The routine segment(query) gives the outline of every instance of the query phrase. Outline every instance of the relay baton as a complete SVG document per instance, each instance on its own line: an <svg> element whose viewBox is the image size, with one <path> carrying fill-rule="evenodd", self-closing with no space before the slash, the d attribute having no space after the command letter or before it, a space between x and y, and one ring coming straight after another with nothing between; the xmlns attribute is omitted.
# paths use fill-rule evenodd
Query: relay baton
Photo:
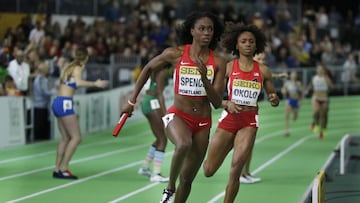
<svg viewBox="0 0 360 203"><path fill-rule="evenodd" d="M128 117L128 113L123 113L120 118L113 131L112 134L115 137L117 137L120 131Z"/></svg>

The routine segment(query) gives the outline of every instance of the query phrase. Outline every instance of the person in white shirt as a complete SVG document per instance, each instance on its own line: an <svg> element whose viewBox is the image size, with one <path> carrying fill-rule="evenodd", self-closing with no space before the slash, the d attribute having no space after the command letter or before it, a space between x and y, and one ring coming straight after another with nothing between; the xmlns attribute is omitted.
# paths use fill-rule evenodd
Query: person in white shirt
<svg viewBox="0 0 360 203"><path fill-rule="evenodd" d="M360 80L360 79L356 77L357 68L357 64L354 58L354 54L352 53L350 53L347 58L343 65L343 71L341 77L342 82L346 83L351 82L359 82Z"/></svg>
<svg viewBox="0 0 360 203"><path fill-rule="evenodd" d="M34 28L30 31L29 38L30 43L32 43L37 46L40 42L41 38L45 36L45 32L43 28L42 27L41 22L36 22L36 24Z"/></svg>
<svg viewBox="0 0 360 203"><path fill-rule="evenodd" d="M15 58L9 63L8 70L9 75L13 78L16 85L16 88L21 91L23 95L27 95L28 89L28 83L30 75L30 68L29 64L24 61L24 57L25 57L24 51L20 49L16 49L14 52L14 56Z"/></svg>

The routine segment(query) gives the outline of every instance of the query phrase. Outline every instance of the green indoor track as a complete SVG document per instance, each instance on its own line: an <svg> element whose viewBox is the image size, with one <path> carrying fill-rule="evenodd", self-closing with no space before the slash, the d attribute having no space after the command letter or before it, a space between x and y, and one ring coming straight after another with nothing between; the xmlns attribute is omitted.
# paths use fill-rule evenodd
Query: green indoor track
<svg viewBox="0 0 360 203"><path fill-rule="evenodd" d="M63 203L103 203L107 202L146 203L154 203L159 202L163 190L167 185L163 183L152 183L144 176L137 175L137 171L141 164L154 138L145 119L129 122L125 125L117 138L111 136L112 129L94 134L83 136L83 140L73 158L71 164L71 170L80 177L77 181L52 179L57 144L57 140L31 144L24 146L0 149L0 202ZM332 97L330 101L329 121L328 128L329 135L321 141L309 130L312 114L310 99L302 100L298 121L290 123L290 137L284 137L284 100L278 108L272 108L268 102L260 102L260 127L258 132L251 165L253 175L263 178L260 183L247 185L242 184L235 202L254 203L296 203L300 201L319 170L323 167L329 156L336 147L343 136L348 133L360 134L360 95L350 97ZM193 184L191 193L187 203L209 203L222 202L225 188L227 182L231 153L216 174L212 177L206 179L201 168ZM168 176L171 157L173 150L173 145L169 142L162 171L163 175ZM214 110L212 133L216 127L216 121L220 114L220 110Z"/></svg>

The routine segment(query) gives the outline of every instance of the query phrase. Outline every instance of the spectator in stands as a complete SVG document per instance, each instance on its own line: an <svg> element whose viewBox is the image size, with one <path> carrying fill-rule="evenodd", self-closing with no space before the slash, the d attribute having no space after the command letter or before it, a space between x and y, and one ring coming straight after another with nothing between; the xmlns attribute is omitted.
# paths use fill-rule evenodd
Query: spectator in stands
<svg viewBox="0 0 360 203"><path fill-rule="evenodd" d="M254 56L253 59L261 64L268 66L268 64L266 52L261 52L263 53L259 53ZM288 77L288 74L285 72L281 73L272 73L272 78L283 79ZM265 46L265 50L267 49Z"/></svg>
<svg viewBox="0 0 360 203"><path fill-rule="evenodd" d="M109 22L113 23L117 22L118 19L120 15L118 2L114 0L108 0L106 4L105 3L104 16L106 21Z"/></svg>
<svg viewBox="0 0 360 203"><path fill-rule="evenodd" d="M31 30L28 38L30 42L31 43L32 43L37 47L40 43L41 38L45 36L45 32L42 26L40 21L38 21L35 23L35 27Z"/></svg>
<svg viewBox="0 0 360 203"><path fill-rule="evenodd" d="M16 85L16 88L21 91L23 95L27 95L29 87L30 68L28 63L24 61L25 57L24 51L20 49L15 49L14 52L14 57L16 58L9 62L8 71L9 75L12 77Z"/></svg>
<svg viewBox="0 0 360 203"><path fill-rule="evenodd" d="M4 83L0 83L0 96L5 96L5 90L3 84Z"/></svg>
<svg viewBox="0 0 360 203"><path fill-rule="evenodd" d="M35 78L37 70L40 60L38 53L38 50L36 48L32 48L26 51L26 61L29 65L30 69L30 75L33 75Z"/></svg>
<svg viewBox="0 0 360 203"><path fill-rule="evenodd" d="M49 105L51 100L51 96L55 94L55 90L51 91L49 88L48 80L49 64L45 61L41 61L38 66L37 70L37 74L33 83L33 95L34 117L34 141L46 140L50 140L50 122Z"/></svg>
<svg viewBox="0 0 360 203"><path fill-rule="evenodd" d="M358 64L356 62L354 58L354 53L350 53L347 58L343 65L343 71L341 77L342 82L347 83L355 83L360 81L357 77L357 68Z"/></svg>
<svg viewBox="0 0 360 203"><path fill-rule="evenodd" d="M167 25L171 26L176 21L177 17L177 1L175 0L169 0L165 3L162 14L162 18L165 22Z"/></svg>
<svg viewBox="0 0 360 203"><path fill-rule="evenodd" d="M77 116L74 111L73 98L77 87L96 87L103 88L108 85L108 81L98 79L95 81L87 81L82 79L82 73L88 58L88 54L86 48L80 47L74 51L73 61L63 68L60 77L60 85L56 97L53 102L52 107L53 113L57 118L59 130L61 134L61 140L58 146L55 168L53 172L53 177L63 179L77 179L78 177L72 174L69 168L70 161L75 151L81 140L81 134Z"/></svg>
<svg viewBox="0 0 360 203"><path fill-rule="evenodd" d="M22 95L21 91L16 88L16 85L13 79L10 75L6 75L4 81L3 85L4 91L4 96L20 96Z"/></svg>
<svg viewBox="0 0 360 203"><path fill-rule="evenodd" d="M215 108L220 108L224 86L225 60L213 51L216 47L221 35L223 31L223 26L219 19L213 14L206 12L194 12L189 15L182 24L179 25L177 32L178 34L179 46L167 48L161 54L156 56L145 65L136 83L135 88L126 105L122 107L122 112L131 114L133 112L137 97L151 73L170 64L175 68L175 90L174 105L168 109L167 113L163 118L166 134L170 140L175 146L175 151L172 157L170 176L169 182L166 188L163 192L161 203L171 203L175 196L175 202L186 202L191 191L191 185L196 176L201 165L207 150L211 124L211 104ZM199 85L192 83L185 83L179 81L196 81ZM179 177L179 184L176 188L176 182Z"/></svg>
<svg viewBox="0 0 360 203"><path fill-rule="evenodd" d="M318 39L322 39L324 36L329 34L328 32L329 20L328 13L327 15L326 9L324 5L321 5L316 15L316 21L317 27Z"/></svg>

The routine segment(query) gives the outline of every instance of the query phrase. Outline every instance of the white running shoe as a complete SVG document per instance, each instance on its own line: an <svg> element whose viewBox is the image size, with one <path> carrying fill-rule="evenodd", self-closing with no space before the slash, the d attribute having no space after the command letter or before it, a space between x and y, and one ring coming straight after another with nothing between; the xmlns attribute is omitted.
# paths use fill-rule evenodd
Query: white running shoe
<svg viewBox="0 0 360 203"><path fill-rule="evenodd" d="M245 175L241 175L239 181L240 179L240 183L243 183L248 184L252 183L250 179L248 179Z"/></svg>
<svg viewBox="0 0 360 203"><path fill-rule="evenodd" d="M149 177L153 174L152 173L148 167L141 167L140 169L139 167L138 174L140 175L144 175Z"/></svg>
<svg viewBox="0 0 360 203"><path fill-rule="evenodd" d="M249 174L247 175L242 175L240 178L240 183L250 184L259 182L262 180L259 178L254 177Z"/></svg>
<svg viewBox="0 0 360 203"><path fill-rule="evenodd" d="M162 197L160 201L160 203L173 203L174 198L175 196L175 192L171 190L167 189L164 189L163 192Z"/></svg>
<svg viewBox="0 0 360 203"><path fill-rule="evenodd" d="M250 179L252 183L256 183L261 181L261 178L259 178L255 177L250 174L248 174L246 175L247 179Z"/></svg>
<svg viewBox="0 0 360 203"><path fill-rule="evenodd" d="M170 181L169 180L169 178L167 177L165 177L160 174L152 174L150 177L150 181L153 182L158 182L162 183Z"/></svg>

